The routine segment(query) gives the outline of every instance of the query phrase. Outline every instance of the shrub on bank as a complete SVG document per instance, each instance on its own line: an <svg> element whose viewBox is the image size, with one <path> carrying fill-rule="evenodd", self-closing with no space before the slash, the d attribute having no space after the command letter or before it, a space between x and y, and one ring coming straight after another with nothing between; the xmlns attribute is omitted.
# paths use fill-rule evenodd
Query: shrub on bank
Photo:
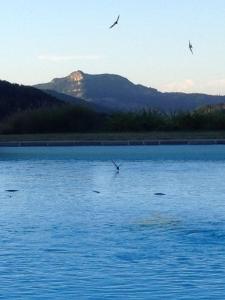
<svg viewBox="0 0 225 300"><path fill-rule="evenodd" d="M107 114L99 113L85 107L81 107L69 105L50 108L42 108L28 111L18 112L14 114L10 117L2 121L0 125L0 133L5 134L43 133L52 133L75 132L85 133L86 132L136 132L159 131L183 131L206 130L225 130L225 110L198 110L191 112L167 114L156 111L146 110L139 112L122 112Z"/></svg>
<svg viewBox="0 0 225 300"><path fill-rule="evenodd" d="M69 132L89 132L98 130L101 126L103 118L100 114L97 114L93 111L83 107L79 107L71 106L65 105L67 106L33 110L31 111L26 111L14 114L10 117L2 122L0 126L0 133L4 134L8 134L41 133L46 133Z"/></svg>

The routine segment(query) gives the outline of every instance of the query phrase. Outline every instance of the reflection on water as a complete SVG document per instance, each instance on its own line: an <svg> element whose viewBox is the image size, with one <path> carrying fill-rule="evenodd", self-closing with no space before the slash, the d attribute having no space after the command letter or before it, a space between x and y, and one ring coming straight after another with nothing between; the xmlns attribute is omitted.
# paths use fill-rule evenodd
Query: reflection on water
<svg viewBox="0 0 225 300"><path fill-rule="evenodd" d="M178 146L166 147L132 147L42 148L10 148L0 149L0 269L1 291L1 299L224 299L225 289L225 186L223 180L225 173L225 146ZM116 174L110 159L122 162L120 173ZM18 190L15 194L6 190ZM155 196L161 192L164 196Z"/></svg>
<svg viewBox="0 0 225 300"><path fill-rule="evenodd" d="M173 227L178 226L182 223L181 222L180 220L177 220L171 217L166 216L159 214L155 214L148 218L141 220L137 223L137 225L142 226L148 227L150 228L154 226L157 227Z"/></svg>

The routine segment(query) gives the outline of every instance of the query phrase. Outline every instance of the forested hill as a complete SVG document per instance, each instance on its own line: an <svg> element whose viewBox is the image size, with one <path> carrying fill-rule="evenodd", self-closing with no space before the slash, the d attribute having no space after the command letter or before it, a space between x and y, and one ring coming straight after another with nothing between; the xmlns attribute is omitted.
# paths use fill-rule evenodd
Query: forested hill
<svg viewBox="0 0 225 300"><path fill-rule="evenodd" d="M45 93L37 89L32 87L15 84L10 83L6 81L0 81L0 120L14 113L19 111L30 110L42 107L50 107L55 106L62 105L62 101L58 100L52 96Z"/></svg>

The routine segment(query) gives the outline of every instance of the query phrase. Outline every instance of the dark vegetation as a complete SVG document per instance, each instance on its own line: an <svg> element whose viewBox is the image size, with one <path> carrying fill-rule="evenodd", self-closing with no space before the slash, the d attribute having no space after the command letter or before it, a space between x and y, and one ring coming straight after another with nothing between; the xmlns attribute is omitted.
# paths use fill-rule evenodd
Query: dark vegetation
<svg viewBox="0 0 225 300"><path fill-rule="evenodd" d="M40 108L35 110L19 112L4 120L0 125L0 133L5 134L14 134L35 133L78 132L93 132L98 131L102 129L102 122L104 119L104 117L92 110L82 107L78 107L70 105L62 105L64 106L49 108Z"/></svg>
<svg viewBox="0 0 225 300"><path fill-rule="evenodd" d="M32 87L19 85L17 84L12 84L6 81L0 81L0 120L14 113L25 110L29 110L43 107L50 107L62 105L62 101L58 100L50 95L47 94L39 90Z"/></svg>
<svg viewBox="0 0 225 300"><path fill-rule="evenodd" d="M108 114L96 112L88 108L71 105L62 105L64 106L41 108L17 112L6 118L0 124L0 133L5 134L45 133L70 133L75 132L79 133L98 132L139 132L162 131L172 131L225 130L225 110L224 106L208 106L205 108L199 109L192 112L167 114L155 111L127 112L122 112Z"/></svg>
<svg viewBox="0 0 225 300"><path fill-rule="evenodd" d="M86 101L79 99L75 99L69 96L62 95L63 99L55 98L56 94L49 95L42 91L31 87L22 86L3 81L0 81L0 134L53 133L71 133L126 132L130 132L177 131L194 131L225 130L225 104L209 105L191 112L167 113L148 109L137 112L111 112L103 110L99 110L89 105L81 105ZM65 97L70 97L70 99L65 99Z"/></svg>

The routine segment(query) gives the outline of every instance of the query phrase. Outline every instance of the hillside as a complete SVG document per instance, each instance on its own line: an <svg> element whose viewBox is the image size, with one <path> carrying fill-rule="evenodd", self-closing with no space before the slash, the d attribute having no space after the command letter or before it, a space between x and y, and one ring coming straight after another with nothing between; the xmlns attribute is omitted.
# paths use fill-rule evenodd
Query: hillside
<svg viewBox="0 0 225 300"><path fill-rule="evenodd" d="M72 96L51 90L43 90L43 92L47 93L47 94L52 96L57 99L71 105L79 106L90 109L100 112L109 112L109 109L108 109L103 106L98 105L94 103L83 100L83 99Z"/></svg>
<svg viewBox="0 0 225 300"><path fill-rule="evenodd" d="M182 111L190 111L205 105L212 104L225 103L225 96L214 96L203 94L168 93L162 93L155 89L139 85L134 84L130 81L122 76L111 74L90 75L80 71L76 71L63 78L54 78L51 82L42 84L35 85L36 88L43 90L51 90L71 96L81 98L88 102L111 110L130 111L146 109L156 109L167 112Z"/></svg>
<svg viewBox="0 0 225 300"><path fill-rule="evenodd" d="M0 81L0 120L16 112L27 110L32 110L38 108L45 107L49 107L62 105L63 102L58 100L55 98L39 90L32 87L19 85L17 84L12 84L6 81Z"/></svg>

